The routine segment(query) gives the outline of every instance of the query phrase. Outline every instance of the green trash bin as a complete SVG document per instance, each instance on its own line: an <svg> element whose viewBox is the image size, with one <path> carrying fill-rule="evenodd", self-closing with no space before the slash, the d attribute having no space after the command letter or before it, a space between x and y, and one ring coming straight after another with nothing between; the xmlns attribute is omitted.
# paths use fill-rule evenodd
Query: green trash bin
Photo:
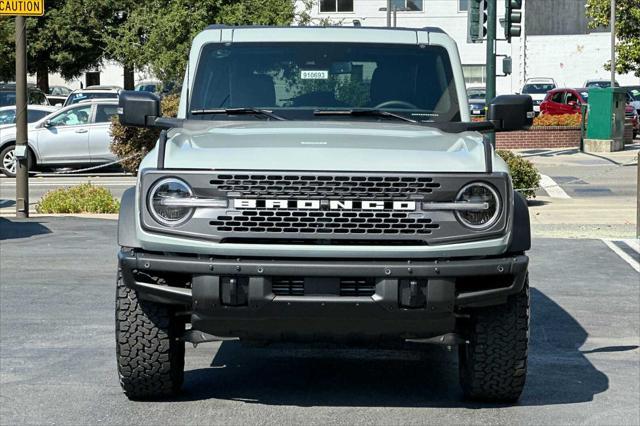
<svg viewBox="0 0 640 426"><path fill-rule="evenodd" d="M624 134L625 114L626 96L625 89L614 87L615 88L590 88L588 99L587 126L586 137L584 141L584 150L588 152L606 152L622 150L624 146L623 138Z"/></svg>

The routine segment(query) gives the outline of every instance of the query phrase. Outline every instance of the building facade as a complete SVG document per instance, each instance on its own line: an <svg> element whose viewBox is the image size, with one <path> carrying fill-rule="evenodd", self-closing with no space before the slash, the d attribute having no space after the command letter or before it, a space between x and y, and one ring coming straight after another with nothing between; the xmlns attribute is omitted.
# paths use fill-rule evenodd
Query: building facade
<svg viewBox="0 0 640 426"><path fill-rule="evenodd" d="M603 68L610 56L610 33L608 29L588 30L585 8L586 0L524 0L522 37L512 39L512 43L497 41L496 54L512 56L512 75L497 77L497 94L517 93L527 78L540 77L552 77L561 86L579 87L588 79L599 78L608 79L610 73ZM468 87L485 85L485 69L486 43L467 43L467 12L470 0L390 0L391 9L395 11L395 22L398 27L419 28L429 26L440 27L457 42ZM317 0L308 11L313 24L327 22L338 25L352 25L356 22L363 26L387 26L387 0ZM505 1L498 0L498 37L503 39L504 27ZM617 81L622 85L640 84L640 79L628 74L617 76ZM497 74L502 72L501 58L497 57ZM298 10L304 9L304 2L298 1Z"/></svg>

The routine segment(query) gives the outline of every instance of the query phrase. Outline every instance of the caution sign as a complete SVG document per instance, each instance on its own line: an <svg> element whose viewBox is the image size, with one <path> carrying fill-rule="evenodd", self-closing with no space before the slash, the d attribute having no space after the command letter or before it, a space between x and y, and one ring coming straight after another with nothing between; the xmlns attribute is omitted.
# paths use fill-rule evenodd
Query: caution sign
<svg viewBox="0 0 640 426"><path fill-rule="evenodd" d="M17 16L40 16L44 15L44 0L0 0L0 15Z"/></svg>

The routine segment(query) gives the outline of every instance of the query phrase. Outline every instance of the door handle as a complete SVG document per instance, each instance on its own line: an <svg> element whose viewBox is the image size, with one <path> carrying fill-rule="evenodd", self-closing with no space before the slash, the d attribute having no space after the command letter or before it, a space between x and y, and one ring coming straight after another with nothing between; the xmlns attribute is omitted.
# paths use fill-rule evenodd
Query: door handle
<svg viewBox="0 0 640 426"><path fill-rule="evenodd" d="M86 133L89 131L86 129L78 129L80 130L76 130L75 133Z"/></svg>

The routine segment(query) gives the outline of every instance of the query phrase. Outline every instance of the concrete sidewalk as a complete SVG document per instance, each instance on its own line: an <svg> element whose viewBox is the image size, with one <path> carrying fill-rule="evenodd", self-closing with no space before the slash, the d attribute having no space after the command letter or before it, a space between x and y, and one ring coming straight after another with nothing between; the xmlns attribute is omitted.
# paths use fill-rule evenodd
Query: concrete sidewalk
<svg viewBox="0 0 640 426"><path fill-rule="evenodd" d="M581 152L576 148L537 149L519 150L513 150L513 152L524 157L530 161L537 165L558 165L562 164L566 165L585 166L628 165L637 164L637 159L640 152L640 143L626 144L625 149L621 151L605 153L587 153Z"/></svg>

